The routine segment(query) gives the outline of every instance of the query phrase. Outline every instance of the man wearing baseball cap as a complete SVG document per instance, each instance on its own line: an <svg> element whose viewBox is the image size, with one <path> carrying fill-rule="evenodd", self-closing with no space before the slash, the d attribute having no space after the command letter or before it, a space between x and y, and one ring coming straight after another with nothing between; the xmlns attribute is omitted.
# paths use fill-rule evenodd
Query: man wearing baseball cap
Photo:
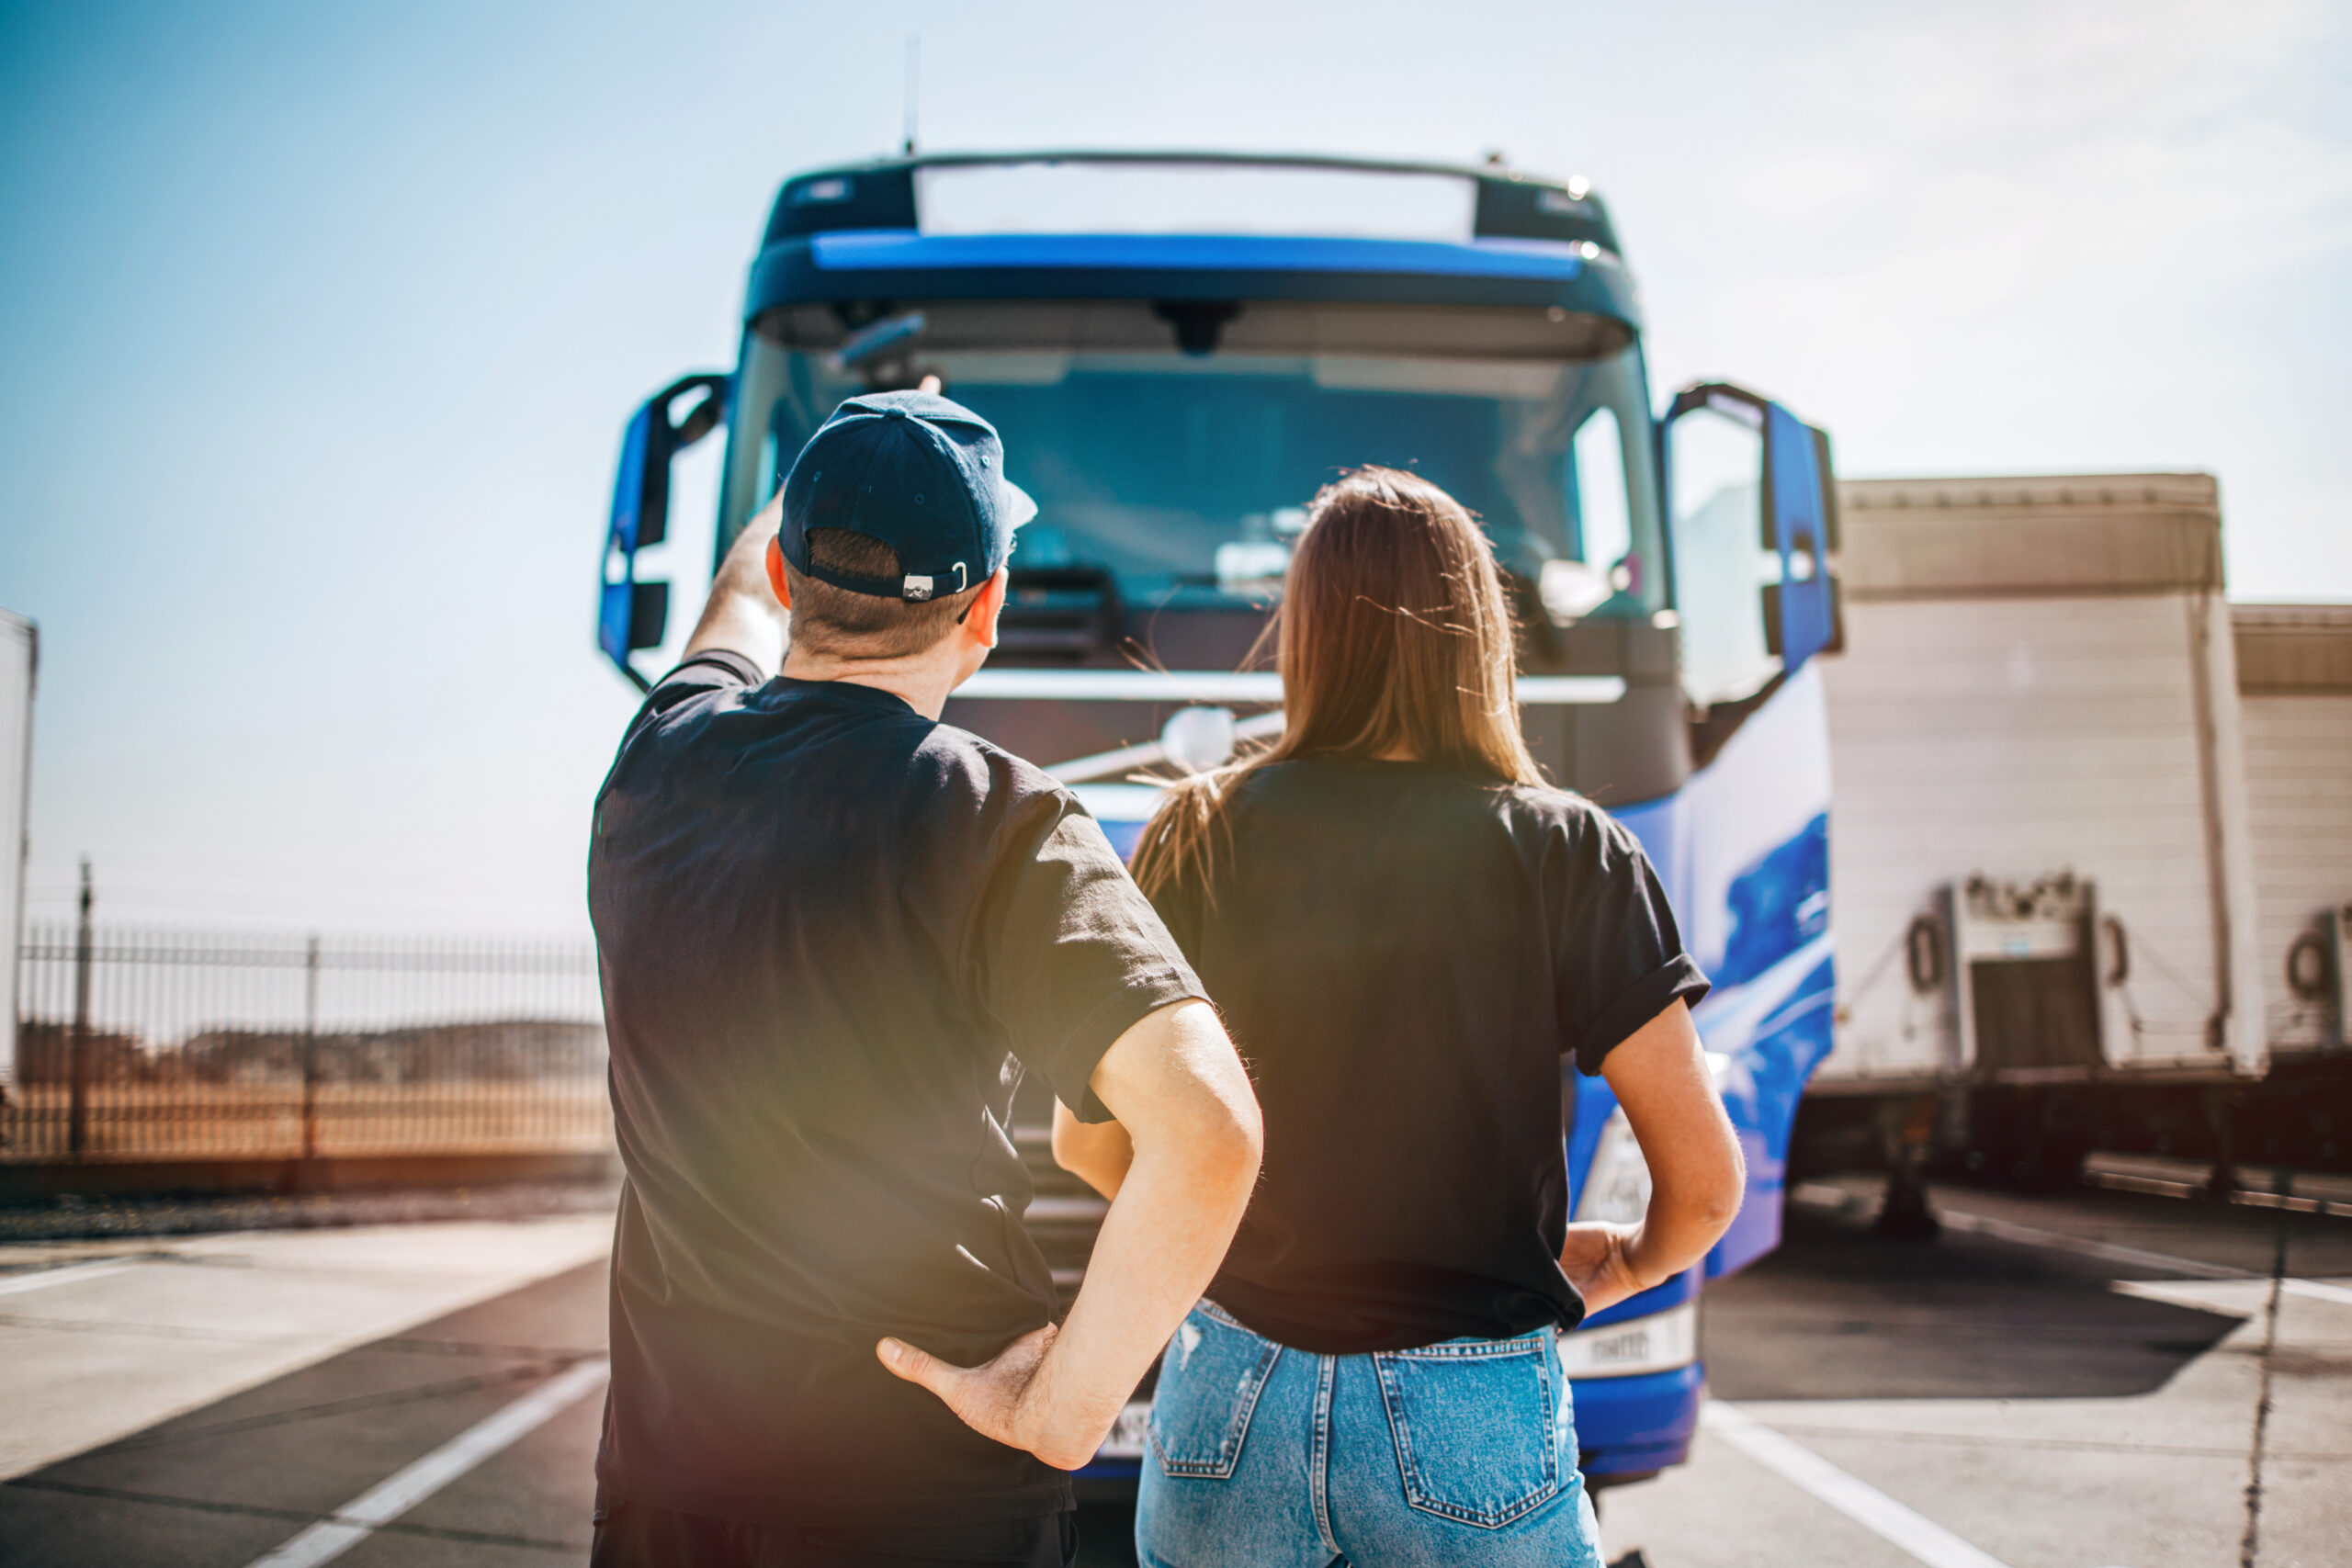
<svg viewBox="0 0 2352 1568"><path fill-rule="evenodd" d="M630 727L598 799L588 878L611 1045L616 1125L627 1173L612 1266L612 1381L600 1453L594 1564L1067 1564L1075 1550L1071 1483L1213 1274L1238 1222L1259 1164L1259 1114L1244 1072L1182 955L1076 798L1035 767L938 718L994 644L1013 531L1035 508L1006 478L997 432L972 412L931 392L888 392L847 400L801 451L778 496L729 550L681 665L655 687ZM1136 1152L1066 1320L1046 1265L1020 1223L1031 1189L1004 1124L1022 1072L1039 1072L1082 1120L1120 1120Z"/></svg>

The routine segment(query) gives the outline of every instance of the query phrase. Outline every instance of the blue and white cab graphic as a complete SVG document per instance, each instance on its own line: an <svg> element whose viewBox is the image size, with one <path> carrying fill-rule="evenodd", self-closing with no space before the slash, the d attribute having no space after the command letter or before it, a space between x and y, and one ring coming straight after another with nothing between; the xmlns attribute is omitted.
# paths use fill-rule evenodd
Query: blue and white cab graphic
<svg viewBox="0 0 2352 1568"><path fill-rule="evenodd" d="M1809 665L1791 677L1677 795L1615 813L1643 840L1685 926L1685 942L1714 985L1694 1016L1747 1162L1747 1195L1734 1226L1709 1257L1710 1275L1740 1269L1778 1244L1787 1154L1797 1106L1807 1077L1830 1049L1835 979L1828 889L1829 778L1824 700L1818 670ZM1602 1083L1591 1107L1579 1101L1579 1117L1609 1097Z"/></svg>

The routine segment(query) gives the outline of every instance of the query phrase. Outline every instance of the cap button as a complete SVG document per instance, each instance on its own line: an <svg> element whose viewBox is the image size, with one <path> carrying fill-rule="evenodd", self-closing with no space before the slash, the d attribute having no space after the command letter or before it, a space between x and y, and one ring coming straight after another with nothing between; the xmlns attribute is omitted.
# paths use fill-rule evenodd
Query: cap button
<svg viewBox="0 0 2352 1568"><path fill-rule="evenodd" d="M896 420L902 420L908 417L906 411L900 407L893 405L886 408L882 411L886 419Z"/></svg>

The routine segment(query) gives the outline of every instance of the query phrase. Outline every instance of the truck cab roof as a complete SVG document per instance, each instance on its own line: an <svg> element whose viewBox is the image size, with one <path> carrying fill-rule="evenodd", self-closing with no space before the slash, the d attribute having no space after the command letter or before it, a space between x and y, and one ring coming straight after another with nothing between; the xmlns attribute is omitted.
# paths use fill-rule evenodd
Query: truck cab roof
<svg viewBox="0 0 2352 1568"><path fill-rule="evenodd" d="M1606 207L1581 179L1551 180L1505 167L1227 152L1050 152L902 156L811 170L786 179L771 211L746 303L747 321L788 306L893 299L1076 299L1282 300L1532 308L1609 318L1627 330L1638 330L1634 291Z"/></svg>
<svg viewBox="0 0 2352 1568"><path fill-rule="evenodd" d="M1074 167L1099 169L1199 169L1238 174L1251 171L1293 171L1361 176L1367 184L1383 176L1465 182L1474 197L1473 222L1465 239L1517 239L1593 243L1621 257L1623 253L1602 200L1582 178L1552 179L1496 164L1474 165L1316 156L1193 152L1040 151L1005 153L957 153L884 158L808 171L786 179L774 206L763 243L767 245L793 236L849 230L922 228L916 186L922 171Z"/></svg>

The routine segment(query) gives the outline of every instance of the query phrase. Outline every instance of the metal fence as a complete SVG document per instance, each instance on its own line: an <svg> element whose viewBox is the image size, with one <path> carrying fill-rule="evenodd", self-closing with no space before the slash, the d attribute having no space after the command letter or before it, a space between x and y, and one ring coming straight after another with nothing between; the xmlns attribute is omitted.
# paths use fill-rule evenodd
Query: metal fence
<svg viewBox="0 0 2352 1568"><path fill-rule="evenodd" d="M14 1078L0 1115L0 1161L125 1161L592 1152L611 1146L604 1032L594 953L589 944L522 941L279 936L198 930L104 928L67 922L31 925L20 950L19 1024Z"/></svg>

